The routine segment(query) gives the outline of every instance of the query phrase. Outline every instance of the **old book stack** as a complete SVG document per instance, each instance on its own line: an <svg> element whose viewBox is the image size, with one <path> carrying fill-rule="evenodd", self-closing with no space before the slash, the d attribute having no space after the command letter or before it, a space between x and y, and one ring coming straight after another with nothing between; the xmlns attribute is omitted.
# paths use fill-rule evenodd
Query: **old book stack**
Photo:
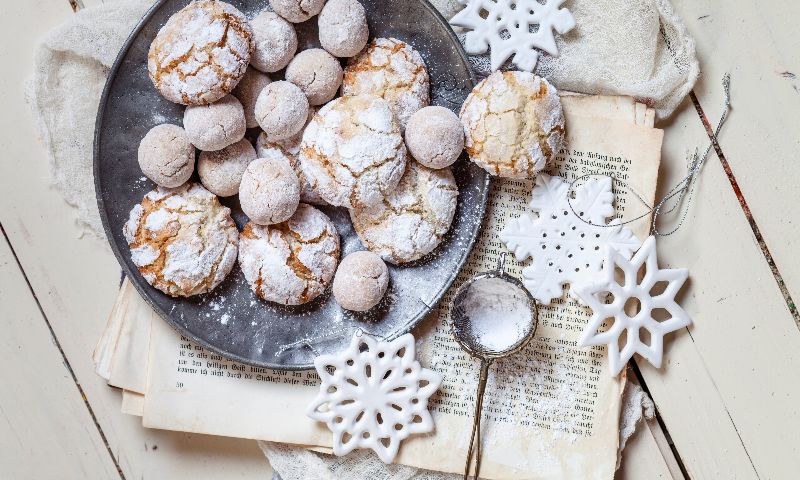
<svg viewBox="0 0 800 480"><path fill-rule="evenodd" d="M305 408L319 390L316 373L275 371L232 362L181 337L161 320L126 280L94 355L98 373L122 391L122 412L142 417L144 427L298 444L325 453L331 446L331 434L325 426L306 417ZM608 375L605 348L579 349L575 345L590 312L566 294L540 309L537 335L522 354L494 365L484 401L484 446L482 474L484 478L527 478L559 475L580 478L612 478L617 460L621 399L626 378ZM566 141L557 163L547 172L572 181L590 173L611 174L622 182L615 186L617 215L623 219L637 217L647 210L630 190L652 205L655 193L663 132L653 128L654 111L628 97L562 95L563 99L567 128ZM449 294L416 331L420 362L442 374L444 383L429 405L437 427L435 433L405 440L396 463L445 472L462 472L471 425L478 364L458 347L447 328ZM488 208L481 233L468 261L450 292L471 275L494 268L504 247L497 237L507 222L527 209L533 182L493 179ZM641 240L647 236L649 224L647 217L628 226ZM509 257L506 269L519 277L522 266Z"/></svg>

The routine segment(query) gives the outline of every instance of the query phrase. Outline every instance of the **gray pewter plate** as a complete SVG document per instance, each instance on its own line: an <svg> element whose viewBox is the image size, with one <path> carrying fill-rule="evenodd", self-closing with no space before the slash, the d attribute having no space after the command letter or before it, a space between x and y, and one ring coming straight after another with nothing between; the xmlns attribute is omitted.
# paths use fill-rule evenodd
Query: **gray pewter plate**
<svg viewBox="0 0 800 480"><path fill-rule="evenodd" d="M390 266L390 287L384 300L370 312L358 314L340 309L329 290L311 303L298 307L286 307L261 300L251 293L238 264L225 281L211 293L189 298L172 298L152 287L144 280L133 263L122 230L131 210L155 185L144 177L137 163L137 150L140 141L149 129L160 123L182 124L183 106L171 103L160 96L149 79L146 65L149 46L159 29L173 13L188 4L190 0L161 0L149 11L130 36L112 68L100 104L95 131L94 168L98 205L108 239L125 272L142 295L163 318L187 338L233 360L253 365L284 370L311 369L315 355L344 349L357 328L391 339L408 332L424 318L444 295L464 263L477 236L485 209L489 180L488 175L462 156L453 168L460 192L454 222L444 241L432 254L410 265L400 267ZM421 53L427 65L431 80L431 103L457 111L476 82L467 58L454 33L436 10L426 0L360 0L367 11L371 37L395 37L410 44ZM329 207L321 208L334 221L342 241L342 256L363 248L353 229L346 209ZM301 49L318 46L316 17L297 26ZM267 1L229 0L250 19L267 6ZM240 230L248 220L239 207L237 196L221 200L232 209L235 220ZM315 338L313 348L302 345L282 351L281 347L304 338ZM250 131L247 136L252 140L257 132ZM273 81L282 75L272 74Z"/></svg>

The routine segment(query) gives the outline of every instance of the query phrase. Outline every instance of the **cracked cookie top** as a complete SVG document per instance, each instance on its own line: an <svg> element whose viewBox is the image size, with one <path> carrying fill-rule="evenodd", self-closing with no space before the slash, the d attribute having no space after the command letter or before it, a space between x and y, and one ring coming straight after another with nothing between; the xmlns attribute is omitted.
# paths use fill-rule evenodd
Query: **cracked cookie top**
<svg viewBox="0 0 800 480"><path fill-rule="evenodd" d="M148 72L153 83L162 96L173 102L186 105L200 105L214 102L231 92L245 73L254 47L251 28L240 11L228 3L215 0L194 1L171 16L151 44L148 56Z"/></svg>
<svg viewBox="0 0 800 480"><path fill-rule="evenodd" d="M450 227L456 208L458 188L450 168L436 170L430 169L415 162L410 162L396 190L380 203L372 207L349 210L353 225L360 239L370 251L374 252L390 263L401 264L417 260L431 252L437 247Z"/></svg>
<svg viewBox="0 0 800 480"><path fill-rule="evenodd" d="M130 248L131 259L147 282L172 297L197 295L211 291L228 275L237 260L238 232L230 214L230 209L221 205L217 197L198 184L188 183L176 189L158 188L150 192L131 210L129 219L122 229Z"/></svg>
<svg viewBox="0 0 800 480"><path fill-rule="evenodd" d="M514 71L510 72L496 72L479 83L470 94L462 107L460 116L466 135L466 149L472 161L492 175L516 179L532 178L554 160L563 140L565 129L562 107L557 91L548 81L530 73Z"/></svg>
<svg viewBox="0 0 800 480"><path fill-rule="evenodd" d="M311 187L300 165L299 156L303 133L305 128L295 136L289 139L271 142L263 132L257 138L255 147L257 152L258 158L269 158L273 155L277 154L281 154L286 157L297 175L300 183L301 193L300 201L306 203L317 205L325 205L327 204ZM317 111L317 109L313 107L309 109L306 126L313 118Z"/></svg>
<svg viewBox="0 0 800 480"><path fill-rule="evenodd" d="M141 141L137 153L138 163L143 173L151 180L160 186L171 188L177 187L188 181L194 171L195 161L195 148L190 142L185 130L177 125L167 124L161 124L152 128Z"/></svg>
<svg viewBox="0 0 800 480"><path fill-rule="evenodd" d="M326 0L270 0L270 5L275 12L282 17L292 23L301 23L320 13Z"/></svg>
<svg viewBox="0 0 800 480"><path fill-rule="evenodd" d="M342 95L348 96L352 95L371 94L382 98L389 103L403 131L411 116L430 102L430 84L429 75L425 64L419 53L406 43L393 38L378 38L369 44L364 51L349 61L344 73Z"/></svg>
<svg viewBox="0 0 800 480"><path fill-rule="evenodd" d="M336 99L323 107L314 117L304 132L300 153L301 166L314 191L331 205L358 208L378 204L395 189L405 169L407 152L398 126L387 102L375 96L361 95Z"/></svg>
<svg viewBox="0 0 800 480"><path fill-rule="evenodd" d="M321 295L330 283L336 270L340 253L340 242L339 235L330 219L323 213L310 205L300 204L294 215L287 221L276 225L262 226L250 222L246 225L241 235L239 262L246 279L255 293L263 299L285 305L298 305L306 303Z"/></svg>

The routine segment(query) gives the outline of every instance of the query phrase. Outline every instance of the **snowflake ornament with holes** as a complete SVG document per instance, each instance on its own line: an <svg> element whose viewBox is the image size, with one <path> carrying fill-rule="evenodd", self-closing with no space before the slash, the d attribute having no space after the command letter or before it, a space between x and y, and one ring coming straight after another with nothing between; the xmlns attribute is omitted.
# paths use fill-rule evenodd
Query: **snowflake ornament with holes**
<svg viewBox="0 0 800 480"><path fill-rule="evenodd" d="M411 434L428 433L434 429L434 423L427 408L428 398L436 392L442 381L441 376L432 370L423 368L415 358L415 340L412 334L406 334L390 342L378 341L366 335L356 333L348 348L336 354L319 356L315 360L315 367L321 379L320 392L307 409L307 415L313 419L324 422L333 433L333 453L338 456L346 455L357 448L372 449L384 463L390 463L395 458L401 442Z"/></svg>
<svg viewBox="0 0 800 480"><path fill-rule="evenodd" d="M563 284L570 283L571 295L575 285L592 282L602 277L602 264L608 249L613 248L628 259L641 243L630 230L619 224L607 224L608 219L614 215L612 182L610 177L593 178L575 188L575 198L570 201L570 186L559 177L540 174L536 180L529 206L534 212L538 212L538 219L527 213L510 222L500 234L500 239L514 254L520 262L532 257L534 262L522 271L524 285L536 300L545 305L549 305L553 299L561 297Z"/></svg>
<svg viewBox="0 0 800 480"><path fill-rule="evenodd" d="M688 277L688 269L660 269L657 262L655 237L650 236L630 261L613 249L609 249L605 262L603 279L593 284L574 287L575 293L592 309L592 316L577 345L581 347L606 344L608 348L609 366L612 375L617 375L636 352L657 368L661 366L663 351L663 339L664 335L690 325L691 321L686 312L677 304L675 297ZM606 330L600 331L607 319L614 321ZM642 340L642 329L649 338L649 344ZM617 276L617 270L624 272L624 279ZM641 280L637 278L644 267L645 273ZM619 348L624 333L624 347Z"/></svg>
<svg viewBox="0 0 800 480"><path fill-rule="evenodd" d="M506 60L513 55L513 63L521 70L533 72L538 60L537 48L545 51L555 57L558 53L553 31L563 34L575 27L575 20L569 10L560 7L565 0L545 0L541 2L534 0L457 0L466 6L450 20L450 24L471 30L465 36L465 49L468 54L476 55L485 53L490 47L491 70L498 70Z"/></svg>

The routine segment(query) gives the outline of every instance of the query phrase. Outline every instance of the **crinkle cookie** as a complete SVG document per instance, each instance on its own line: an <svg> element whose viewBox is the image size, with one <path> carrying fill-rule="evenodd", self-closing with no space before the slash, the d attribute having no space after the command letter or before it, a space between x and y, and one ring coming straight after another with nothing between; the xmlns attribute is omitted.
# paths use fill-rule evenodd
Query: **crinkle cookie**
<svg viewBox="0 0 800 480"><path fill-rule="evenodd" d="M148 193L141 202L131 210L129 219L122 229L130 248L131 259L147 282L156 288L173 297L185 297L209 292L219 285L232 269L237 258L238 231L231 217L230 209L221 205L217 197L198 184L188 183L176 189L158 188Z"/></svg>
<svg viewBox="0 0 800 480"><path fill-rule="evenodd" d="M294 27L276 13L264 10L250 22L254 35L255 49L250 60L252 66L261 71L269 73L277 72L286 67L296 53L298 45L298 39Z"/></svg>
<svg viewBox="0 0 800 480"><path fill-rule="evenodd" d="M277 152L269 158L259 158L249 164L242 178L239 191L239 198L242 211L255 223L261 225L270 225L286 221L294 214L300 204L300 185L297 177L287 158Z"/></svg>
<svg viewBox="0 0 800 480"><path fill-rule="evenodd" d="M173 102L186 105L200 105L215 102L232 91L245 73L254 46L252 30L241 12L226 2L211 0L202 0L191 3L171 16L158 33L150 47L148 57L148 72L153 83L162 96Z"/></svg>
<svg viewBox="0 0 800 480"><path fill-rule="evenodd" d="M171 188L177 187L188 181L194 171L195 161L195 148L190 142L185 130L177 125L167 124L161 124L152 128L141 141L138 150L138 162L143 173L151 180L160 186Z"/></svg>
<svg viewBox="0 0 800 480"><path fill-rule="evenodd" d="M363 52L350 60L345 70L342 88L342 94L347 96L352 95L370 94L380 97L389 102L402 130L412 115L422 108L429 105L430 85L428 71L420 54L405 42L392 38L379 38L371 42Z"/></svg>
<svg viewBox="0 0 800 480"><path fill-rule="evenodd" d="M396 188L405 168L407 152L398 126L387 102L377 97L366 95L339 98L325 105L314 117L304 132L300 154L300 161L307 180L317 194L332 205L354 208L378 204Z"/></svg>
<svg viewBox="0 0 800 480"><path fill-rule="evenodd" d="M373 252L365 251L357 251L346 256L339 265L333 283L333 294L337 302L341 307L351 311L366 312L378 304L383 297L387 289L389 281L389 274L387 266L381 258Z"/></svg>
<svg viewBox="0 0 800 480"><path fill-rule="evenodd" d="M336 57L352 57L358 54L367 44L369 37L369 32L365 9L358 0L328 0L320 13L318 21L320 42L323 48Z"/></svg>
<svg viewBox="0 0 800 480"><path fill-rule="evenodd" d="M288 221L275 225L261 226L251 222L246 225L241 235L239 262L246 279L255 293L263 299L285 305L300 305L313 300L325 291L334 275L340 255L340 242L339 235L330 219L322 212L307 204L300 204L296 212Z"/></svg>
<svg viewBox="0 0 800 480"><path fill-rule="evenodd" d="M276 13L290 22L295 23L303 22L320 13L326 0L270 0L270 5Z"/></svg>
<svg viewBox="0 0 800 480"><path fill-rule="evenodd" d="M249 164L257 158L255 150L247 139L243 139L221 150L212 152L200 152L197 168L199 178L204 187L216 195L223 197L235 196L239 191L240 184L243 175Z"/></svg>
<svg viewBox="0 0 800 480"><path fill-rule="evenodd" d="M188 106L185 110L183 120L185 130L191 142L199 149L203 151L217 151L237 142L243 138L247 129L244 107L234 95L227 95L218 102L207 105Z"/></svg>
<svg viewBox="0 0 800 480"><path fill-rule="evenodd" d="M300 164L299 156L304 128L303 131L290 139L270 142L267 137L263 132L259 135L256 141L256 150L258 158L271 158L275 155L281 155L286 157L297 175L300 184L301 194L301 202L317 205L327 205L327 202L318 195L312 188L306 177ZM312 120L317 110L314 108L310 108L306 126Z"/></svg>
<svg viewBox="0 0 800 480"><path fill-rule="evenodd" d="M381 256L384 260L397 265L420 259L435 249L439 244L450 227L456 209L458 188L450 168L433 170L411 161L397 189L382 202L372 207L351 209L350 214L354 228L362 242L371 251Z"/></svg>
<svg viewBox="0 0 800 480"><path fill-rule="evenodd" d="M460 116L466 135L466 149L472 161L491 174L501 177L521 179L533 178L553 160L558 152L564 138L565 122L560 99L556 90L548 81L530 73L515 71L511 72L496 72L479 83L469 95L462 107Z"/></svg>

